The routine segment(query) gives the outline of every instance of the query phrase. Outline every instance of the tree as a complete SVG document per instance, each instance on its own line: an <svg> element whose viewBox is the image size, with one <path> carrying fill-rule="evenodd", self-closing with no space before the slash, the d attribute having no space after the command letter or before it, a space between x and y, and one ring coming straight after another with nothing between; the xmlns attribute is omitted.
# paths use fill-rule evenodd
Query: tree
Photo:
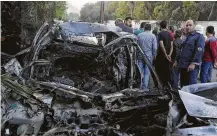
<svg viewBox="0 0 217 136"><path fill-rule="evenodd" d="M128 5L128 2L124 1L120 1L122 2L118 2L118 7L115 12L116 16L116 18L120 18L124 19L125 17L130 16L130 11L129 13L130 9Z"/></svg>
<svg viewBox="0 0 217 136"><path fill-rule="evenodd" d="M148 1L144 1L144 3L146 10L149 15L149 19L151 20L156 19L154 16L153 12L154 12L155 7L161 5L162 3L162 2Z"/></svg>
<svg viewBox="0 0 217 136"><path fill-rule="evenodd" d="M91 10L92 9L94 8L94 5L90 3L86 3L81 9L80 14L80 18L83 22L84 21L92 22L92 18L89 16L93 16L90 14L92 13Z"/></svg>
<svg viewBox="0 0 217 136"><path fill-rule="evenodd" d="M130 13L131 17L133 17L133 13L135 5L134 1L129 1L128 4L130 9Z"/></svg>
<svg viewBox="0 0 217 136"><path fill-rule="evenodd" d="M208 21L212 21L217 20L217 15L216 17L217 11L217 2L215 2L217 1L213 2L212 8L210 14L208 18Z"/></svg>
<svg viewBox="0 0 217 136"><path fill-rule="evenodd" d="M70 12L67 16L67 19L70 20L74 21L79 20L79 14Z"/></svg>
<svg viewBox="0 0 217 136"><path fill-rule="evenodd" d="M183 20L184 16L183 17L183 12L181 7L179 7L177 8L172 11L172 16L171 14L170 20L181 21Z"/></svg>
<svg viewBox="0 0 217 136"><path fill-rule="evenodd" d="M66 9L67 9L66 5L66 1L56 1L54 2L55 8L55 18L67 19L66 18Z"/></svg>
<svg viewBox="0 0 217 136"><path fill-rule="evenodd" d="M196 6L196 3L193 1L183 1L183 12L184 16L183 20L189 20L187 19L197 20L199 16L199 14L198 10Z"/></svg>
<svg viewBox="0 0 217 136"><path fill-rule="evenodd" d="M169 20L169 14L168 7L169 9L169 4L166 0L164 3L164 4L159 5L154 8L154 15L155 19L160 20ZM166 9L168 10L165 10Z"/></svg>
<svg viewBox="0 0 217 136"><path fill-rule="evenodd" d="M108 1L110 2L105 2L105 10L104 15L105 13L104 18L106 20L115 20L116 19L116 15L115 12L118 7L118 2L114 1Z"/></svg>
<svg viewBox="0 0 217 136"><path fill-rule="evenodd" d="M104 19L107 20L113 20L117 18L121 18L123 19L127 16L132 16L134 19L139 20L169 20L169 22L173 21L178 21L191 19L196 20L208 20L208 18L211 20L217 20L216 15L217 10L215 2L199 1L162 1L164 2L158 1L136 1L132 2L124 1L108 1L110 2L105 2L105 6ZM82 20L86 21L95 22L100 20L100 15L99 17L100 9L100 5L98 1L97 3L86 5L82 8L81 12L81 16Z"/></svg>
<svg viewBox="0 0 217 136"><path fill-rule="evenodd" d="M100 20L100 2L96 2L98 3L88 3L83 6L80 12L80 18L82 21L89 22L99 22Z"/></svg>
<svg viewBox="0 0 217 136"><path fill-rule="evenodd" d="M208 20L209 15L210 15L213 3L212 1L199 1L201 2L196 2L196 5L198 6L196 6L198 10L199 14L198 20L200 21L207 20Z"/></svg>
<svg viewBox="0 0 217 136"><path fill-rule="evenodd" d="M145 4L142 0L142 2L135 2L135 6L133 18L139 20L145 20L149 19L149 15L146 8L145 9Z"/></svg>

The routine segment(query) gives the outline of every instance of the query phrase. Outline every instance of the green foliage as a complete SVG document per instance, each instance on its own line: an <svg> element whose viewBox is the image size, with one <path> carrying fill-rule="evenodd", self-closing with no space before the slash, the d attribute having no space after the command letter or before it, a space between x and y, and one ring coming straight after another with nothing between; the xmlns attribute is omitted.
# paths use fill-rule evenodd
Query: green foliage
<svg viewBox="0 0 217 136"><path fill-rule="evenodd" d="M21 14L22 22L23 24L27 24L32 25L36 27L40 27L43 23L44 21L49 22L53 20L55 18L64 18L66 9L66 2L60 1L25 1L21 2ZM26 26L24 25L23 25L24 27Z"/></svg>
<svg viewBox="0 0 217 136"><path fill-rule="evenodd" d="M75 13L72 13L72 12L67 15L67 20L69 20L74 21L79 20L79 14Z"/></svg>
<svg viewBox="0 0 217 136"><path fill-rule="evenodd" d="M193 19L193 20L197 20L198 16L199 16L199 12L197 11L197 7L195 2L193 1L183 1L183 5L184 9L183 7L184 20Z"/></svg>
<svg viewBox="0 0 217 136"><path fill-rule="evenodd" d="M154 9L154 16L157 20L157 18L161 18L162 15L163 5L159 5L158 7L157 5Z"/></svg>
<svg viewBox="0 0 217 136"><path fill-rule="evenodd" d="M203 1L196 2L192 1L139 1L134 1L133 12L131 10L130 5L131 5L129 1L107 1L106 3L105 1L105 6L104 19L107 20L115 20L116 18L120 18L124 19L126 16L130 16L131 12L133 13L133 18L137 20L168 20L172 21L172 20L176 21L192 19L194 20L198 20L199 16L204 13L208 14L206 18L207 19L209 14L211 13L211 6L207 6L212 5L212 2L207 3ZM82 20L94 22L97 21L97 23L100 19L99 14L100 16L100 4L98 3L94 3L90 4L85 4L81 11L81 16ZM202 10L200 5L207 5L206 7L203 8L203 12L198 12Z"/></svg>
<svg viewBox="0 0 217 136"><path fill-rule="evenodd" d="M172 11L172 14L170 20L181 21L182 21L184 17L183 16L183 12L181 8L179 7L177 8L176 9Z"/></svg>
<svg viewBox="0 0 217 136"><path fill-rule="evenodd" d="M154 15L155 19L160 20L167 20L170 18L168 17L172 15L171 14L169 10L169 8L170 6L168 1L166 1L160 5L156 6L155 5L154 11Z"/></svg>
<svg viewBox="0 0 217 136"><path fill-rule="evenodd" d="M135 5L134 14L133 18L138 20L141 19L149 19L149 17L146 7L145 9L145 4L142 0L142 2L135 2Z"/></svg>
<svg viewBox="0 0 217 136"><path fill-rule="evenodd" d="M118 7L115 12L116 16L116 18L120 18L124 19L125 17L130 16L130 9L128 3L129 2L123 1L119 2L118 3Z"/></svg>
<svg viewBox="0 0 217 136"><path fill-rule="evenodd" d="M81 8L80 15L80 19L83 21L92 22L92 19L89 17L94 15L91 13L91 9L95 8L94 7L94 4L88 3L87 3Z"/></svg>
<svg viewBox="0 0 217 136"><path fill-rule="evenodd" d="M80 12L80 18L82 21L91 22L99 22L100 20L100 2L96 2L98 3L93 4L95 3L86 3L82 8Z"/></svg>
<svg viewBox="0 0 217 136"><path fill-rule="evenodd" d="M67 9L66 5L66 1L56 1L54 2L55 8L55 18L67 19L66 18L66 9Z"/></svg>
<svg viewBox="0 0 217 136"><path fill-rule="evenodd" d="M105 9L104 16L105 20L113 19L114 21L116 19L116 15L115 12L118 7L118 2L112 1L110 2L105 2Z"/></svg>

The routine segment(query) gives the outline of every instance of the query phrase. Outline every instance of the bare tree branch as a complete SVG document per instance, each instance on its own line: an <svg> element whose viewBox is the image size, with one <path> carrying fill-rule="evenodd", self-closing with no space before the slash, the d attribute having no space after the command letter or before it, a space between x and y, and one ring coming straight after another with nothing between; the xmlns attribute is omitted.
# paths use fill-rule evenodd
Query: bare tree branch
<svg viewBox="0 0 217 136"><path fill-rule="evenodd" d="M217 15L216 17L217 11L217 1L215 1L214 3L213 1L212 9L208 18L208 21L213 21L217 20Z"/></svg>

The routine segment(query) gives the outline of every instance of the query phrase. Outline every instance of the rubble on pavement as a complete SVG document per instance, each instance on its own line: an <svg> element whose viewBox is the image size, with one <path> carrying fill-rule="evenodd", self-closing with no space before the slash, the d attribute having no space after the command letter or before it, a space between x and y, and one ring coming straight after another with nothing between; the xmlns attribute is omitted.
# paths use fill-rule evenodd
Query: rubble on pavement
<svg viewBox="0 0 217 136"><path fill-rule="evenodd" d="M205 88L199 84L177 92L169 88L163 88L157 74L145 55L143 59L150 69L154 76L157 82L154 89L140 90L141 82L141 74L138 67L136 53L139 51L144 54L136 42L136 37L130 34L119 32L118 29L107 27L101 24L97 24L78 22L67 22L59 25L52 25L45 23L38 31L32 43L31 47L14 55L9 55L1 52L2 61L1 78L1 120L2 124L1 135L37 135L41 136L60 135L65 136L78 135L82 136L86 135L97 136L115 135L120 136L137 136L144 135L149 136L172 135L186 135L199 133L197 135L216 135L216 115L213 114L216 109L216 100L209 97L195 95L199 90L204 92L212 89L216 92L211 96L216 96L217 85L214 83L207 84ZM197 112L201 107L194 105L194 108L189 106L185 96L188 96L192 101L197 98L198 104L203 102L211 107L203 110L213 109L212 113L205 110L206 116ZM18 56L23 56L22 62L17 59ZM206 96L210 96L209 92Z"/></svg>

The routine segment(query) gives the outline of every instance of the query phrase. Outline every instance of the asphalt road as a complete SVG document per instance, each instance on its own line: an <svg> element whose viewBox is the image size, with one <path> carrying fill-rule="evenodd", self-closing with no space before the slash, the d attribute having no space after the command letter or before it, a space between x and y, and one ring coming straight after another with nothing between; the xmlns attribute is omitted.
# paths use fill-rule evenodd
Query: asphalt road
<svg viewBox="0 0 217 136"><path fill-rule="evenodd" d="M212 82L217 82L217 70L215 69L213 69L212 78ZM154 87L154 83L152 77L150 77L150 79L149 88L153 88ZM199 73L198 75L198 80L199 78ZM199 79L198 82L199 83L200 83Z"/></svg>
<svg viewBox="0 0 217 136"><path fill-rule="evenodd" d="M217 70L215 68L213 71L212 78L212 82L217 82Z"/></svg>

